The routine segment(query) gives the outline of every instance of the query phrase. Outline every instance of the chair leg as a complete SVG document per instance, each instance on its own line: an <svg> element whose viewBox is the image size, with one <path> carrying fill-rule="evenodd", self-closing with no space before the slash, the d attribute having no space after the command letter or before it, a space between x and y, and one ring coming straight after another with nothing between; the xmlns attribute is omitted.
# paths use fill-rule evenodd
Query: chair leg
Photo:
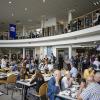
<svg viewBox="0 0 100 100"><path fill-rule="evenodd" d="M40 96L39 98L41 100L42 100Z"/></svg>
<svg viewBox="0 0 100 100"><path fill-rule="evenodd" d="M8 96L8 84L6 84L7 94Z"/></svg>
<svg viewBox="0 0 100 100"><path fill-rule="evenodd" d="M13 98L13 92L15 91L12 90L11 98Z"/></svg>
<svg viewBox="0 0 100 100"><path fill-rule="evenodd" d="M11 97L13 100L13 95L14 89L12 91Z"/></svg>
<svg viewBox="0 0 100 100"><path fill-rule="evenodd" d="M22 89L19 89L20 93L21 96L22 94Z"/></svg>

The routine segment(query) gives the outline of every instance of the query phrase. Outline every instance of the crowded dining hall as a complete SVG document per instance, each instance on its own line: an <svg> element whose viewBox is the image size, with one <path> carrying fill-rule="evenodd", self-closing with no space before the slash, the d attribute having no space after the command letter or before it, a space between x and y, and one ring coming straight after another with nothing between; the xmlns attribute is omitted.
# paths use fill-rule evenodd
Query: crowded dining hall
<svg viewBox="0 0 100 100"><path fill-rule="evenodd" d="M0 20L0 100L100 100L100 0L79 0L75 1L71 0L2 0L0 4L1 11Z"/></svg>
<svg viewBox="0 0 100 100"><path fill-rule="evenodd" d="M2 94L1 99L3 95L6 95L11 96L9 100L13 99L17 96L18 96L23 100L35 100L40 99L42 98L44 100L77 100L100 100L100 65L99 56L99 54L97 58L97 54L92 62L91 61L88 57L89 62L85 62L84 60L86 59L87 55L84 58L83 56L83 61L81 55L75 59L72 58L64 61L62 62L66 65L60 69L59 64L54 61L57 57L53 57L54 59L49 59L46 54L45 58L44 58L39 62L37 58L33 60L32 58L31 60L27 58L26 59L22 59L20 63L18 63L14 60L13 60L10 62L8 62L7 56L3 56L5 57L1 59L0 79L0 91ZM78 61L77 63L76 65L76 61ZM6 64L9 63L8 65Z"/></svg>

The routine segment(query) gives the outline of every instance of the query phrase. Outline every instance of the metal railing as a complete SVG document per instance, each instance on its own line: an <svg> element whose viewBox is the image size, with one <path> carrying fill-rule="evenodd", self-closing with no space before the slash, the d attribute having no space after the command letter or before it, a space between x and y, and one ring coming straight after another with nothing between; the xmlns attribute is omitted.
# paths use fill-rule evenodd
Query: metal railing
<svg viewBox="0 0 100 100"><path fill-rule="evenodd" d="M98 9L97 9L93 11L82 16L76 18L72 20L68 26L67 30L63 32L66 33L76 31L84 29L95 26L100 24L100 8ZM30 32L28 36L21 36L17 35L16 38L17 39L30 39L42 37L49 36L53 36L51 35L42 35L45 33L39 34L37 34L33 32L33 33L30 34ZM8 37L10 36L4 36L6 35L2 36L4 35L0 36L0 40L10 40L12 39ZM59 30L54 30L53 28L54 31L55 32L50 34L57 35L59 35L57 33L63 34L64 33L60 33ZM64 28L63 30L65 30Z"/></svg>
<svg viewBox="0 0 100 100"><path fill-rule="evenodd" d="M84 15L79 17L72 20L70 24L70 29L72 32L75 31L79 30L84 29L95 26L100 24L100 8L96 10Z"/></svg>

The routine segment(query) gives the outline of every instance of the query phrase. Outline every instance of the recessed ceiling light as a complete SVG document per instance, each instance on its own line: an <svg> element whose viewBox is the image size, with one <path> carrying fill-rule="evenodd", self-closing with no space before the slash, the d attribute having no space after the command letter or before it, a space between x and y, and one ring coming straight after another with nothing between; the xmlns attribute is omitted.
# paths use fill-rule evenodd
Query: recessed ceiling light
<svg viewBox="0 0 100 100"><path fill-rule="evenodd" d="M28 22L32 22L32 19L28 19Z"/></svg>
<svg viewBox="0 0 100 100"><path fill-rule="evenodd" d="M97 6L99 3L100 2L96 2Z"/></svg>
<svg viewBox="0 0 100 100"><path fill-rule="evenodd" d="M25 12L26 11L29 9L25 8Z"/></svg>
<svg viewBox="0 0 100 100"><path fill-rule="evenodd" d="M19 22L15 24L19 25L22 24L20 23L22 22Z"/></svg>
<svg viewBox="0 0 100 100"><path fill-rule="evenodd" d="M12 14L12 18L14 16L13 12Z"/></svg>
<svg viewBox="0 0 100 100"><path fill-rule="evenodd" d="M93 2L93 5L98 6L100 4L100 0L99 0L95 2Z"/></svg>
<svg viewBox="0 0 100 100"><path fill-rule="evenodd" d="M45 3L45 0L43 0L43 3Z"/></svg>
<svg viewBox="0 0 100 100"><path fill-rule="evenodd" d="M92 43L96 44L98 42L95 41Z"/></svg>
<svg viewBox="0 0 100 100"><path fill-rule="evenodd" d="M9 1L9 5L10 4L13 2Z"/></svg>
<svg viewBox="0 0 100 100"><path fill-rule="evenodd" d="M20 20L16 20L16 24L19 24L17 25L21 24Z"/></svg>
<svg viewBox="0 0 100 100"><path fill-rule="evenodd" d="M96 3L92 3L95 5L96 7Z"/></svg>
<svg viewBox="0 0 100 100"><path fill-rule="evenodd" d="M64 24L64 21L59 21L60 24Z"/></svg>

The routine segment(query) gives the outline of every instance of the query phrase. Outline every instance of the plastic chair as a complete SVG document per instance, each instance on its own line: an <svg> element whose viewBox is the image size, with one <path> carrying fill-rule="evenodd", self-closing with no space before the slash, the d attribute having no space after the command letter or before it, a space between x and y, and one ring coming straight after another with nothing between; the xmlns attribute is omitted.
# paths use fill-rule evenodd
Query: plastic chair
<svg viewBox="0 0 100 100"><path fill-rule="evenodd" d="M30 93L30 94L39 98L39 100L41 100L41 97L46 95L47 93L47 86L48 88L47 83L45 83L41 85L39 89L39 93L35 94L36 93Z"/></svg>
<svg viewBox="0 0 100 100"><path fill-rule="evenodd" d="M11 85L10 89L13 89L15 86L17 77L16 79L16 75L12 74L8 76L7 79L6 83L7 91L7 95L8 93L8 87L9 89L8 85L10 84Z"/></svg>

